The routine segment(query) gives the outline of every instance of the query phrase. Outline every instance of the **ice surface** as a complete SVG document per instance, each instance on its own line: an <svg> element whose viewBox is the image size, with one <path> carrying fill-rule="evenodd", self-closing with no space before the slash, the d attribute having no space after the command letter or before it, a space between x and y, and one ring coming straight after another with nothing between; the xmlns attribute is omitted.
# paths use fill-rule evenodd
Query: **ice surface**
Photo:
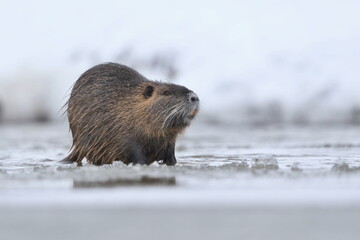
<svg viewBox="0 0 360 240"><path fill-rule="evenodd" d="M197 239L202 236L208 239L217 239L221 236L228 236L233 239L240 235L250 239L285 239L287 235L294 239L337 239L341 236L347 239L356 239L359 234L360 201L359 180L360 173L359 138L360 129L355 127L323 128L319 127L255 128L241 128L200 124L195 124L178 140L176 152L178 161L177 166L169 167L155 163L149 166L125 165L119 162L99 167L86 164L80 168L74 164L64 165L57 162L66 155L71 145L70 135L66 126L59 124L29 125L0 125L0 228L2 237L10 239L61 239L70 235L79 239L94 239L108 235L110 239L121 236L139 238L159 239L159 234L165 238L180 239ZM99 222L107 224L99 226Z"/></svg>
<svg viewBox="0 0 360 240"><path fill-rule="evenodd" d="M87 188L99 189L103 198L110 204L134 204L135 199L126 199L121 196L124 192L130 198L151 191L158 192L146 202L157 205L161 202L184 204L202 204L207 203L216 205L225 203L240 204L334 204L355 203L359 201L360 195L358 189L360 169L359 149L360 143L357 136L360 130L356 127L338 128L255 128L251 129L208 126L201 124L196 124L189 129L189 133L178 140L176 152L179 164L169 167L155 163L150 166L127 166L120 162L100 167L89 165L85 162L83 167L77 167L76 164L65 165L58 162L68 154L71 143L70 135L65 125L53 124L49 125L1 125L0 176L0 190L2 194L0 204L30 204L27 197L20 198L14 197L23 192L33 191L34 203L38 201L44 204L58 203L60 197L62 205L67 205L76 202L83 204L94 204L92 196L85 200L81 197L98 193L93 191L87 192ZM43 200L42 188L53 193ZM126 188L132 186L138 186L137 191ZM110 192L104 189L115 188ZM192 196L197 196L192 200L188 200ZM158 187L155 191L151 187ZM85 189L80 191L75 189Z"/></svg>

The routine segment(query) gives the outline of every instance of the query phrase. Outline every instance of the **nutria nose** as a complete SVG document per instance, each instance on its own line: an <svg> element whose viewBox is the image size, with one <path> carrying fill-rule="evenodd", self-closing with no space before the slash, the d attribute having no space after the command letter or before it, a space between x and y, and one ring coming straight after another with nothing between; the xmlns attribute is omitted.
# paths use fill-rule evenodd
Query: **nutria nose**
<svg viewBox="0 0 360 240"><path fill-rule="evenodd" d="M197 95L193 92L192 92L190 93L189 94L189 101L193 103L198 102L199 102L199 99Z"/></svg>

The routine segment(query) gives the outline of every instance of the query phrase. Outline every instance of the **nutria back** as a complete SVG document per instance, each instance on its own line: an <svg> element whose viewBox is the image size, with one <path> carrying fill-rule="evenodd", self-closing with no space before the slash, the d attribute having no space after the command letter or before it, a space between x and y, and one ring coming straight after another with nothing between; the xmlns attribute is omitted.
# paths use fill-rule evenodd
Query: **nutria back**
<svg viewBox="0 0 360 240"><path fill-rule="evenodd" d="M108 63L95 66L82 74L73 87L67 106L67 111L70 129L73 137L73 143L71 153L62 161L81 163L82 159L86 158L88 162L97 165L110 164L116 161L121 161L127 164L131 163L138 164L150 164L157 160L169 165L173 165L177 162L174 154L176 137L188 126L199 110L199 100L196 94L182 86L149 80L136 71L126 66L114 63Z"/></svg>

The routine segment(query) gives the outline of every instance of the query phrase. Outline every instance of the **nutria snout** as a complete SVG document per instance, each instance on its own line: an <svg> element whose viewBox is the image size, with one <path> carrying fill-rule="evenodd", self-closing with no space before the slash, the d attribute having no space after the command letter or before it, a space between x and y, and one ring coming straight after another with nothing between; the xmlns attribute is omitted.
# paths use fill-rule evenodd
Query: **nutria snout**
<svg viewBox="0 0 360 240"><path fill-rule="evenodd" d="M176 137L192 122L199 110L199 97L192 91L179 85L148 80L136 71L126 66L113 63L97 65L82 74L73 87L67 106L68 119L73 138L72 152L62 161L81 163L82 159L86 158L88 162L96 165L109 164L115 161L121 161L127 164L132 163L137 164L150 164L155 161L161 161L168 165L176 164L175 151L175 145Z"/></svg>

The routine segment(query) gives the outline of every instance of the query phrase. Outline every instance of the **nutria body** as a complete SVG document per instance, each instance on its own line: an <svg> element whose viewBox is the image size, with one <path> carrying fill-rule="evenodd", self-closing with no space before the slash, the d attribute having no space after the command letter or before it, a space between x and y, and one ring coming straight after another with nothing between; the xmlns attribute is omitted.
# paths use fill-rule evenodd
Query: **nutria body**
<svg viewBox="0 0 360 240"><path fill-rule="evenodd" d="M68 119L73 138L72 152L62 161L81 163L82 159L86 158L88 162L96 165L109 164L115 161L121 161L127 164L131 163L138 164L149 164L161 160L168 165L173 165L177 162L174 154L176 137L187 127L198 112L199 102L197 95L185 87L173 84L148 80L136 71L126 66L113 63L108 63L95 66L82 74L73 87L67 106Z"/></svg>

